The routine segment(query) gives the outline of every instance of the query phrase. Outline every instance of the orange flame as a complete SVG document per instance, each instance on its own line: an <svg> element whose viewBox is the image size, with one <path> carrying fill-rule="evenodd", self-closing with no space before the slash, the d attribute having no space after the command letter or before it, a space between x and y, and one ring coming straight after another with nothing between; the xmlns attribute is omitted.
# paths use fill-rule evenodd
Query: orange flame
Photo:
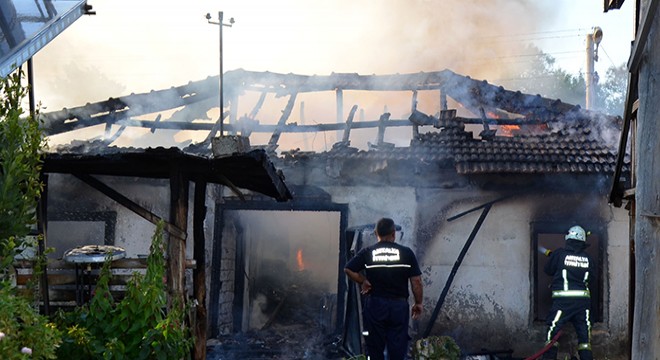
<svg viewBox="0 0 660 360"><path fill-rule="evenodd" d="M515 132L521 129L519 125L500 125L499 128L501 131L501 135L503 136L512 137L514 133Z"/></svg>
<svg viewBox="0 0 660 360"><path fill-rule="evenodd" d="M303 258L303 254L302 249L298 249L296 257L299 271L303 271L305 268L305 266Z"/></svg>

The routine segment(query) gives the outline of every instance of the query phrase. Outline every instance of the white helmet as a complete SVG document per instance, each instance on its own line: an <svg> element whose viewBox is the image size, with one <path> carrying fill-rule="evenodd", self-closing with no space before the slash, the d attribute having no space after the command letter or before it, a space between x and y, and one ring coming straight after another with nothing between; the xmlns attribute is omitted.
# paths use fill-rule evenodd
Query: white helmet
<svg viewBox="0 0 660 360"><path fill-rule="evenodd" d="M575 240L582 241L586 241L586 233L584 229L580 226L575 226L571 227L568 231L567 235L565 236L565 240L573 239Z"/></svg>

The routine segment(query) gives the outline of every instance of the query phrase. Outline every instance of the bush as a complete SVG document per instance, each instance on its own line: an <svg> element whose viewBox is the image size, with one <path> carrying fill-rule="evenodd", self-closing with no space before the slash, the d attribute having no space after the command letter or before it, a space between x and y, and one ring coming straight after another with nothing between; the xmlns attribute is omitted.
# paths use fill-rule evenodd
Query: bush
<svg viewBox="0 0 660 360"><path fill-rule="evenodd" d="M42 164L41 152L46 146L38 119L31 116L25 117L21 103L28 90L21 85L22 72L19 70L0 80L0 359L55 359L55 350L61 341L59 331L31 305L30 300L17 295L12 283L15 273L13 265L15 259L26 247L30 230L36 222L36 204L42 190L40 174ZM34 270L39 270L37 262Z"/></svg>
<svg viewBox="0 0 660 360"><path fill-rule="evenodd" d="M153 237L149 255L147 259L147 270L145 275L136 273L128 284L126 297L116 304L109 290L110 264L109 259L103 265L94 295L88 307L82 307L71 313L58 312L58 322L64 330L63 342L57 353L59 358L92 359L179 359L188 358L193 344L192 336L185 323L186 308L180 304L173 304L167 312L167 295L164 281L165 271L165 261L162 237L163 222L160 222Z"/></svg>
<svg viewBox="0 0 660 360"><path fill-rule="evenodd" d="M27 299L13 293L13 289L6 286L0 286L0 359L6 360L21 359L56 359L56 349L61 341L61 335L58 329L43 316L38 314Z"/></svg>
<svg viewBox="0 0 660 360"><path fill-rule="evenodd" d="M418 360L459 360L461 352L454 339L448 336L432 336L425 338L416 341L413 348L413 359Z"/></svg>

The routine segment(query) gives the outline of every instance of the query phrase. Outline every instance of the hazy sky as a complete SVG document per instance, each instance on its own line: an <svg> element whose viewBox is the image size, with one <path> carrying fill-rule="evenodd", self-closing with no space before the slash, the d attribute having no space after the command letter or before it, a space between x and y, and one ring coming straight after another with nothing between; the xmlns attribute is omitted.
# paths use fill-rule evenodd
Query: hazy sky
<svg viewBox="0 0 660 360"><path fill-rule="evenodd" d="M209 12L216 21L220 10L224 12L225 23L233 16L236 21L233 27L223 27L224 72L239 68L256 71L325 75L335 72L370 74L405 73L448 69L496 84L502 69L511 67L526 59L525 43L533 43L557 59L562 67L574 74L585 69L585 38L594 26L600 26L604 33L597 70L603 73L607 67L627 61L633 34L633 0L626 1L622 9L603 13L601 0L335 0L329 1L289 0L233 0L221 1L199 0L87 0L97 14L82 17L35 56L35 92L38 100L50 111L128 94L168 88L217 75L219 71L219 26L206 23L205 14Z"/></svg>

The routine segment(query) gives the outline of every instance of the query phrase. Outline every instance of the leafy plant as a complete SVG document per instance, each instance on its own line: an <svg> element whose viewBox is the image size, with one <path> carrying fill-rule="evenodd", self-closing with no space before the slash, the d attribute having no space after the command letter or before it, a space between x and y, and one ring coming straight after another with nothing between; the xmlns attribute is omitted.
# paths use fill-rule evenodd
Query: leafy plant
<svg viewBox="0 0 660 360"><path fill-rule="evenodd" d="M7 360L32 358L37 359L56 359L55 351L61 340L60 331L45 317L37 313L27 299L14 294L11 288L3 286L0 290L0 359Z"/></svg>
<svg viewBox="0 0 660 360"><path fill-rule="evenodd" d="M413 347L413 359L418 360L459 360L461 352L454 339L448 336L431 336L416 341Z"/></svg>
<svg viewBox="0 0 660 360"><path fill-rule="evenodd" d="M94 359L180 359L189 357L193 342L192 335L185 325L186 309L180 304L175 304L167 311L167 295L164 280L166 268L162 235L163 227L162 221L157 227L153 237L147 262L146 274L135 273L128 284L125 297L120 302L115 302L109 289L110 271L110 261L106 260L102 268L94 295L88 307L83 307L70 314L60 312L58 316L60 324L67 329L64 335L63 343L58 352L59 358Z"/></svg>
<svg viewBox="0 0 660 360"><path fill-rule="evenodd" d="M30 116L25 117L21 102L28 90L21 85L22 71L16 71L7 77L0 79L0 359L55 359L55 351L61 341L58 329L36 310L31 304L31 300L18 295L11 281L15 258L29 245L27 235L31 227L36 221L36 205L43 188L40 179L41 163L41 152L45 147L45 141L37 119ZM38 260L34 272L38 274L41 264Z"/></svg>
<svg viewBox="0 0 660 360"><path fill-rule="evenodd" d="M7 77L0 79L0 271L6 275L17 254L21 252L25 238L31 227L36 221L36 205L43 188L40 178L42 164L41 153L46 147L45 139L38 119L31 116L25 116L21 103L28 90L21 85L22 71L16 71Z"/></svg>

